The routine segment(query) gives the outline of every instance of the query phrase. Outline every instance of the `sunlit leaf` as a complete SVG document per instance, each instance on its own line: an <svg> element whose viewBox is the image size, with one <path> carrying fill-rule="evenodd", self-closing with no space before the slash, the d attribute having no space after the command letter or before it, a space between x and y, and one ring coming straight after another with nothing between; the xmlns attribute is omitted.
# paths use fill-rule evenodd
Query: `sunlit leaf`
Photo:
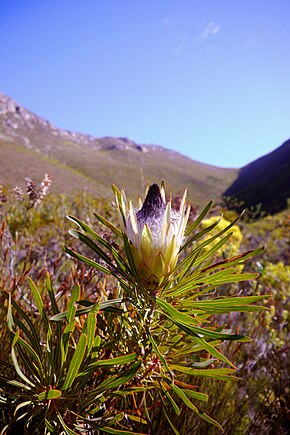
<svg viewBox="0 0 290 435"><path fill-rule="evenodd" d="M52 389L50 390L44 391L38 395L38 399L39 401L48 400L52 400L57 399L62 396L62 392L60 390Z"/></svg>
<svg viewBox="0 0 290 435"><path fill-rule="evenodd" d="M122 357L118 357L107 359L103 359L92 363L87 366L84 371L83 371L78 375L80 376L93 371L97 368L100 367L111 366L127 364L134 361L136 359L136 355L135 353L131 353L131 354L120 356Z"/></svg>
<svg viewBox="0 0 290 435"><path fill-rule="evenodd" d="M17 373L21 378L23 380L31 387L35 387L35 385L23 372L18 362L15 350L15 347L19 337L19 331L17 331L13 339L11 347L11 355L12 361L14 365L15 369Z"/></svg>
<svg viewBox="0 0 290 435"><path fill-rule="evenodd" d="M176 364L170 364L170 366L171 370L181 372L185 374L194 376L211 378L224 381L238 380L239 379L231 375L236 372L236 370L227 368L204 369L198 369L188 366Z"/></svg>
<svg viewBox="0 0 290 435"><path fill-rule="evenodd" d="M158 357L169 374L171 377L172 375L172 374L169 368L165 358L160 351L151 334L149 332L148 337L148 338L155 352Z"/></svg>
<svg viewBox="0 0 290 435"><path fill-rule="evenodd" d="M78 342L71 361L66 377L65 381L62 388L63 391L69 389L72 385L78 373L81 364L85 355L85 353L87 342L87 337L85 334L81 334L80 338Z"/></svg>

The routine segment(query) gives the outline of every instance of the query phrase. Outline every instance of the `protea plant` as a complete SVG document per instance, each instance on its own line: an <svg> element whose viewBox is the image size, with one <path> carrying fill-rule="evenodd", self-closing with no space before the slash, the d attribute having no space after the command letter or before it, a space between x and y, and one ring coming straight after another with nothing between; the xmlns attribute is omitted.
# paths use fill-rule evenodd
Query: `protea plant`
<svg viewBox="0 0 290 435"><path fill-rule="evenodd" d="M213 205L212 200L186 230L191 206L186 206L186 190L182 198L179 210L173 210L170 201L166 201L164 181L160 187L154 183L147 191L143 203L139 196L136 208L127 198L125 192L113 187L121 230L96 212L97 219L123 241L126 256L116 249L116 245L110 243L77 218L68 217L79 226L79 230L70 230L71 234L78 238L94 251L98 258L87 258L65 247L66 252L77 259L109 275L113 275L118 280L119 298L110 301L110 305L115 304L127 315L115 318L115 325L121 323L123 341L118 342L120 352L134 352L141 364L134 386L138 388L144 387L146 391L140 399L140 407L154 399L151 388L154 388L164 405L166 398L178 416L181 412L170 394L177 395L182 402L205 420L219 427L218 423L199 409L190 399L207 401L207 395L198 391L192 391L196 388L183 381L184 376L200 376L227 381L231 379L237 379L233 375L237 368L221 351L220 346L224 340L248 342L251 338L233 333L229 330L214 326L211 322L211 316L236 311L259 311L265 308L252 304L264 298L260 296L219 297L215 289L226 283L236 283L257 278L258 273L241 273L241 266L264 248L249 251L227 259L216 259L215 255L228 241L232 235L230 231L237 221L232 222L220 231L211 231L220 223L218 219L205 228L197 229ZM150 424L150 414L145 405L143 417ZM164 413L172 429L174 425L166 408ZM80 308L80 313L90 309Z"/></svg>
<svg viewBox="0 0 290 435"><path fill-rule="evenodd" d="M227 297L218 293L220 285L256 279L257 273L241 272L243 264L264 249L252 250L227 259L216 258L217 253L229 241L234 221L216 233L219 218L204 228L199 226L213 205L211 201L186 230L190 210L184 193L179 210L172 210L170 201L166 201L164 183L159 187L156 183L149 187L143 203L139 197L137 208L127 199L125 193L113 186L121 229L96 212L97 219L119 239L117 243L100 234L76 217L69 217L79 228L69 232L90 248L92 256L85 256L67 247L63 248L69 255L106 275L101 292L92 300L82 300L79 285L72 292L67 312L60 313L49 278L47 288L54 316L49 320L42 301L42 294L31 281L30 286L46 331L47 339L40 341L24 311L5 294L9 303L7 311L8 326L13 337L12 348L12 360L21 383L4 375L0 377L0 389L9 391L12 400L3 397L8 405L15 406L15 420L22 418L31 434L37 427L45 428L42 433L48 434L57 433L78 434L82 433L137 434L160 433L159 418L168 422L166 430L171 428L175 435L193 433L188 408L207 422L221 429L219 423L205 413L208 395L197 387L199 377L227 381L235 380L236 367L223 353L222 344L226 341L250 342L250 338L236 333L220 322L218 327L212 317L223 313L260 311L266 308L254 304L265 296L244 296L240 287L238 295ZM107 282L110 286L111 297L105 300ZM25 322L13 318L12 307ZM52 330L52 321L66 323L62 326L58 323Z"/></svg>
<svg viewBox="0 0 290 435"><path fill-rule="evenodd" d="M121 228L131 242L131 247L137 271L141 281L148 291L152 293L156 293L162 284L163 287L168 281L177 262L180 248L184 239L184 234L190 211L190 205L186 210L186 191L185 191L178 211L172 209L170 201L166 202L164 183L161 183L161 190L158 185L154 184L150 187L143 204L139 196L139 208L135 209L131 201L129 203L123 190L121 193L121 202L119 192L115 189L116 204L120 219Z"/></svg>

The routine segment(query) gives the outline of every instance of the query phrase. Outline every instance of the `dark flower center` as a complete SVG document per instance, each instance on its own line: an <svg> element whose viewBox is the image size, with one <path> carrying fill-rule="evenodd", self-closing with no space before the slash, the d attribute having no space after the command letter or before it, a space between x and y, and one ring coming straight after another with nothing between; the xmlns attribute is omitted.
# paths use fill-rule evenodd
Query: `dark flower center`
<svg viewBox="0 0 290 435"><path fill-rule="evenodd" d="M158 219L162 217L166 208L166 206L162 198L158 184L153 184L149 189L142 208L136 214L138 223L147 223L153 219Z"/></svg>

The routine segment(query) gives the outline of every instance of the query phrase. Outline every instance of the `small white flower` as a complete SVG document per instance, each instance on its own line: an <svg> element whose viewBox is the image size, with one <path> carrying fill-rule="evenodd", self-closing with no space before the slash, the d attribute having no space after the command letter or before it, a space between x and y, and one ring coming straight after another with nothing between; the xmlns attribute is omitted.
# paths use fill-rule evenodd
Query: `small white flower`
<svg viewBox="0 0 290 435"><path fill-rule="evenodd" d="M157 289L160 284L167 282L168 279L177 262L179 250L184 238L184 234L190 211L190 206L186 209L186 191L185 191L178 211L171 209L171 202L166 203L164 184L162 182L161 190L157 184L154 184L150 187L143 204L139 196L138 210L134 209L132 202L128 202L124 190L116 199L117 207L123 232L127 235L132 244L132 251L136 267L140 278L144 285L150 290Z"/></svg>

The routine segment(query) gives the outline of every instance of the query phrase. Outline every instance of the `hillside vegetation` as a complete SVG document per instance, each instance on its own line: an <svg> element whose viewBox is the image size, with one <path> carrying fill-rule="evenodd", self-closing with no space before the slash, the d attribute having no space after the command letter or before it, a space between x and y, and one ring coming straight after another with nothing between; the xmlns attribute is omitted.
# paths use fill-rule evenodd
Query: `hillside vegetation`
<svg viewBox="0 0 290 435"><path fill-rule="evenodd" d="M33 178L39 181L45 172L49 172L54 180L52 188L55 193L64 193L86 191L92 193L98 197L110 197L110 184L115 183L125 188L131 195L136 195L143 190L146 182L151 183L162 178L166 179L169 185L174 186L174 195L182 193L185 185L189 189L191 202L201 204L210 198L217 200L236 177L237 173L236 169L219 168L194 161L176 152L168 150L159 146L139 145L126 138L95 138L90 136L58 129L47 121L20 106L6 95L0 93L0 183L5 184L10 183L10 185L21 184L28 174Z"/></svg>
<svg viewBox="0 0 290 435"><path fill-rule="evenodd" d="M44 355L45 348L50 356L48 341L60 336L64 351L73 356L81 332L87 327L87 319L95 319L96 313L76 317L74 298L91 303L113 300L119 293L116 280L93 267L68 257L62 250L63 244L93 260L99 260L98 256L67 232L74 225L64 217L69 214L75 215L96 231L116 249L122 248L92 213L98 212L118 226L117 216L110 200L98 199L84 192L72 195L50 195L30 208L26 192L19 194L17 203L12 191L0 192L0 319L2 327L0 333L0 427L11 424L6 433L12 435L25 433L24 424L39 428L32 431L37 435L53 433L53 419L58 409L64 409L64 399L70 411L64 410L59 419L68 428L66 433L86 433L92 435L138 433L155 435L178 434L216 435L222 433L218 425L212 426L197 415L195 406L223 426L225 435L259 435L263 433L285 435L289 434L290 384L289 361L289 333L290 285L289 266L290 253L289 240L289 211L284 212L255 223L242 219L234 229L234 239L216 252L214 262L222 261L225 255L233 255L266 244L268 248L246 266L245 273L252 271L262 274L256 281L227 283L198 297L198 304L231 295L250 297L269 296L265 303L269 310L255 312L245 307L245 312L215 313L204 319L204 327L219 331L223 329L252 337L252 342L210 342L236 365L238 379L228 381L230 370L225 363L219 365L217 380L210 377L217 362L207 351L198 349L191 341L186 342L187 363L182 374L175 375L175 391L164 388L163 394L157 396L154 389L143 390L148 378L156 376L158 358L145 367L139 376L130 377L133 365L125 365L125 369L110 366L110 358L120 354L126 363L129 343L134 342L135 346L132 352L137 352L138 346L133 339L138 331L131 332L130 324L138 314L137 309L120 314L120 308L97 313L97 325L100 335L98 355L104 359L97 363L93 376L85 378L82 392L73 394L67 400L59 389L44 390L37 384L30 390L29 383L40 377L37 355L21 341L27 336L34 343L29 330L37 334L36 349ZM110 375L111 382L98 406L92 404L90 417L85 428L79 416L82 402L105 377ZM236 213L214 206L204 227L210 226L223 211L226 224L236 218ZM58 323L46 321L59 311L70 310L71 321ZM185 372L189 368L202 376L194 376L193 386L186 397L179 392L193 381L191 376ZM120 324L122 319L129 322L126 336L121 335ZM195 209L190 217L190 224L195 220L200 210ZM175 350L175 365L180 360L180 348ZM49 378L38 382L58 383L58 379ZM55 335L44 334L49 323ZM128 380L125 386L117 383L121 376ZM103 422L105 430L87 428L94 424L97 429ZM63 337L58 335L63 325L67 325ZM77 282L80 286L81 295L75 296ZM28 285L28 278L33 279L39 294L32 284ZM25 385L20 397L14 392ZM20 337L12 331L23 329ZM77 385L84 378L78 377L73 385ZM11 379L11 385L5 384L4 379ZM55 350L61 340L55 339ZM172 364L167 352L164 357ZM15 374L14 364L20 368ZM184 403L191 404L190 410ZM9 301L10 294L14 306Z"/></svg>

